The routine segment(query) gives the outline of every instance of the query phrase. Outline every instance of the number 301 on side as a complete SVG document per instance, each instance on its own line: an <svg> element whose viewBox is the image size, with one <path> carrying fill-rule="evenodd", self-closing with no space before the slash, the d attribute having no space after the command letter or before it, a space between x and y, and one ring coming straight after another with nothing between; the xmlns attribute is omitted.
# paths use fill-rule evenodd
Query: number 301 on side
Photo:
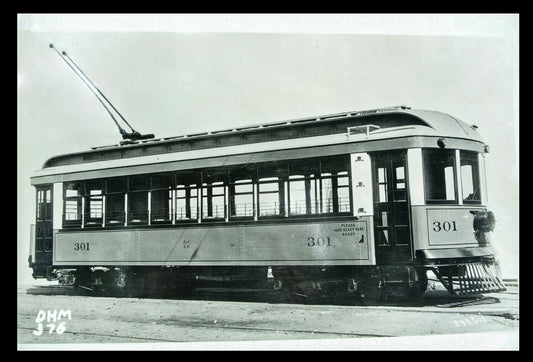
<svg viewBox="0 0 533 362"><path fill-rule="evenodd" d="M331 246L331 240L329 236L323 237L321 236L316 238L314 237L308 237L307 240L307 244L309 247L320 246Z"/></svg>
<svg viewBox="0 0 533 362"><path fill-rule="evenodd" d="M74 244L74 250L77 251L86 251L90 250L90 243L88 242L83 243L85 242L80 243L76 242Z"/></svg>

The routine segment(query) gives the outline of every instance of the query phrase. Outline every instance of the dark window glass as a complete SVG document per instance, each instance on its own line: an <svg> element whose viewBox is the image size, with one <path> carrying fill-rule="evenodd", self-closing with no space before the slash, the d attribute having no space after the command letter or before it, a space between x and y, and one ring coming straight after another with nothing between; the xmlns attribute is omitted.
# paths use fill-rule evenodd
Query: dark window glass
<svg viewBox="0 0 533 362"><path fill-rule="evenodd" d="M43 186L37 187L36 223L35 228L35 252L47 252L52 251L53 241L52 211L52 190L51 192L52 185L48 186Z"/></svg>
<svg viewBox="0 0 533 362"><path fill-rule="evenodd" d="M146 191L150 189L150 177L148 176L137 176L133 177L130 177L128 181L129 191Z"/></svg>
<svg viewBox="0 0 533 362"><path fill-rule="evenodd" d="M127 182L127 178L117 178L106 180L105 209L105 225L114 226L123 226L125 222L125 198Z"/></svg>
<svg viewBox="0 0 533 362"><path fill-rule="evenodd" d="M154 190L165 190L173 187L175 181L174 180L174 175L170 174L162 174L160 175L153 175L151 178L151 189Z"/></svg>
<svg viewBox="0 0 533 362"><path fill-rule="evenodd" d="M107 194L105 200L105 224L111 226L117 226L124 225L125 219L125 193L115 193L113 194Z"/></svg>
<svg viewBox="0 0 533 362"><path fill-rule="evenodd" d="M127 225L143 225L148 223L148 195L150 188L150 177L146 175L130 176L128 180L127 213L128 211Z"/></svg>
<svg viewBox="0 0 533 362"><path fill-rule="evenodd" d="M148 191L137 191L128 193L128 225L148 224Z"/></svg>
<svg viewBox="0 0 533 362"><path fill-rule="evenodd" d="M126 190L126 178L118 178L114 179L111 179L106 181L106 194L121 192L124 193Z"/></svg>
<svg viewBox="0 0 533 362"><path fill-rule="evenodd" d="M171 188L166 190L153 190L151 193L151 223L170 223L172 220L172 192Z"/></svg>
<svg viewBox="0 0 533 362"><path fill-rule="evenodd" d="M170 223L172 220L172 190L174 183L174 175L170 174L164 174L160 175L153 175L151 178L151 223Z"/></svg>

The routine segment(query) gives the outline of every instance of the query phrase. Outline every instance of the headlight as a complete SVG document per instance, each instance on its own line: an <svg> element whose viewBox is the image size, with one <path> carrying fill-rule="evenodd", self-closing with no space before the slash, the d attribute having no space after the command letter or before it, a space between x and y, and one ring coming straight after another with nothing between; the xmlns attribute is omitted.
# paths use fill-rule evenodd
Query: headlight
<svg viewBox="0 0 533 362"><path fill-rule="evenodd" d="M493 211L477 211L474 215L473 227L475 231L487 232L495 230L495 219Z"/></svg>

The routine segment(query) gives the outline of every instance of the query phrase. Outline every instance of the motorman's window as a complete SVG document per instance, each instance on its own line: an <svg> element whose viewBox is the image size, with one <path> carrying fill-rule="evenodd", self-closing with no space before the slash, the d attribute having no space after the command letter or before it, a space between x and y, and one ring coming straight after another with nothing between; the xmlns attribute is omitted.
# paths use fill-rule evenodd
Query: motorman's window
<svg viewBox="0 0 533 362"><path fill-rule="evenodd" d="M247 166L241 167L230 170L229 195L229 207L230 217L235 218L254 218L254 183L257 173L256 167L251 165Z"/></svg>
<svg viewBox="0 0 533 362"><path fill-rule="evenodd" d="M163 174L159 175L155 175L151 177L150 209L151 221L152 224L163 224L172 222L172 201L173 187L175 182L174 179L174 175L170 174Z"/></svg>
<svg viewBox="0 0 533 362"><path fill-rule="evenodd" d="M88 181L85 183L84 198L84 222L85 226L102 226L103 220L103 197L104 185L103 181L97 180L95 181Z"/></svg>
<svg viewBox="0 0 533 362"><path fill-rule="evenodd" d="M478 152L460 151L460 159L461 177L462 193L463 203L468 204L481 204L480 185Z"/></svg>
<svg viewBox="0 0 533 362"><path fill-rule="evenodd" d="M433 149L423 149L424 184L425 192L426 203L457 204L456 170L455 167L455 150Z"/></svg>
<svg viewBox="0 0 533 362"><path fill-rule="evenodd" d="M202 220L214 220L225 219L226 215L226 189L228 176L227 171L223 170L224 171L209 171L202 174L203 179L201 191L202 195Z"/></svg>
<svg viewBox="0 0 533 362"><path fill-rule="evenodd" d="M106 179L105 207L105 226L123 226L125 222L125 212L126 178L116 178L107 180Z"/></svg>
<svg viewBox="0 0 533 362"><path fill-rule="evenodd" d="M200 184L200 173L179 173L176 177L176 221L179 222L198 220L199 215L198 202L199 204L198 191Z"/></svg>
<svg viewBox="0 0 533 362"><path fill-rule="evenodd" d="M147 176L142 175L128 178L128 192L127 196L128 208L128 212L127 225L140 225L148 223L148 191L150 188L150 178Z"/></svg>
<svg viewBox="0 0 533 362"><path fill-rule="evenodd" d="M81 227L82 221L82 214L83 184L80 182L65 182L64 185L64 199L63 222L63 226L67 228L70 227Z"/></svg>

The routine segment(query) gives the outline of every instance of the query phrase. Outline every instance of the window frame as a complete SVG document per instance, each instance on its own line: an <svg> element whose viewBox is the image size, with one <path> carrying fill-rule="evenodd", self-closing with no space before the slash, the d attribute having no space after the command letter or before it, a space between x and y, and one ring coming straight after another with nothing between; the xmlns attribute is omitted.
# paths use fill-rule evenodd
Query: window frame
<svg viewBox="0 0 533 362"><path fill-rule="evenodd" d="M105 183L103 179L98 179L92 180L83 181L83 190L84 196L83 219L83 228L90 227L102 227L104 223L105 211ZM99 209L100 216L94 217L91 216L92 210L91 206L93 201L99 201L101 205ZM92 194L89 192L94 189L89 187L92 184L100 186L99 188L93 188L96 190L100 190L100 194ZM98 209L94 211L98 212Z"/></svg>
<svg viewBox="0 0 533 362"><path fill-rule="evenodd" d="M463 204L470 205L482 205L483 193L481 182L481 170L480 166L479 153L474 151L463 150L459 150L459 165L460 171L461 193L461 199ZM474 195L478 194L476 199L468 199L469 195L465 198L464 182L463 165L464 167L463 160L473 161L470 181L474 190ZM467 157L463 157L464 154Z"/></svg>
<svg viewBox="0 0 533 362"><path fill-rule="evenodd" d="M105 227L119 227L128 225L128 207L129 201L127 200L128 186L128 177L116 177L114 178L106 179L104 183L105 184L104 197L104 223ZM122 206L121 211L115 211L111 211L111 205L110 201L116 198L117 200L116 204L113 204L113 210L115 209L115 205ZM121 189L111 189L110 184L115 182L122 182L123 184ZM120 199L122 199L120 203Z"/></svg>
<svg viewBox="0 0 533 362"><path fill-rule="evenodd" d="M193 172L187 171L182 173L177 173L175 176L175 181L173 187L173 203L174 207L173 216L175 223L189 223L193 222L196 223L200 221L201 213L201 208L199 199L201 198L200 190L201 180L201 172ZM185 200L186 216L185 218L178 218L178 200ZM181 190L185 191L185 196L179 196L178 194ZM196 191L195 195L192 195L192 190ZM191 217L186 217L188 213Z"/></svg>
<svg viewBox="0 0 533 362"><path fill-rule="evenodd" d="M149 202L149 221L150 225L166 225L171 224L175 221L174 211L175 209L174 200L176 181L175 173L165 173L161 174L149 174L150 181ZM168 206L160 209L154 209L154 205L160 201ZM166 179L163 183L159 184L154 183L154 178ZM155 196L160 193L166 196L155 202ZM160 214L164 214L169 217L161 218L157 217L162 209L164 211Z"/></svg>
<svg viewBox="0 0 533 362"><path fill-rule="evenodd" d="M62 222L63 228L81 228L84 223L84 191L85 181L71 181L63 183L63 203ZM76 202L76 215L79 214L79 217L74 219L67 218L67 203L72 202L70 201ZM68 196L68 186L74 184L79 184L78 195L72 196Z"/></svg>
<svg viewBox="0 0 533 362"><path fill-rule="evenodd" d="M286 197L285 191L286 181L281 178L277 176L268 177L258 178L257 183L257 215L258 219L271 218L277 218L284 217L286 214L285 195ZM262 209L264 209L265 203L262 203L262 195L266 195L269 194L276 194L278 199L276 208L276 201L274 209L279 212L275 213L262 214ZM261 185L269 185L273 184L277 185L277 190L271 190L261 191Z"/></svg>
<svg viewBox="0 0 533 362"><path fill-rule="evenodd" d="M424 183L424 196L425 204L430 205L430 204L451 205L459 205L458 175L457 165L456 150L454 149L428 148L422 148L422 160ZM428 164L430 153L435 154L441 153L441 155L445 154L448 159L446 163L451 163L452 171L454 199L443 199L429 198L429 188L432 183L430 177L431 173L436 169L430 169ZM447 166L443 168L442 167L444 179L442 185L445 189L441 190L446 196L446 188L449 186L453 186L446 183L446 173L445 169L451 166ZM435 165L435 161L440 161L433 157L431 162ZM452 162L448 162L450 157Z"/></svg>
<svg viewBox="0 0 533 362"><path fill-rule="evenodd" d="M256 194L257 182L257 167L254 165L244 165L230 169L228 174L229 178L228 183L228 216L229 220L254 220L257 216L257 198ZM236 200L238 196L251 196L251 202L244 202L244 215L238 214L238 206L242 203L237 203ZM237 191L238 186L250 186L250 190L242 191ZM247 210L247 205L251 205L251 210ZM251 213L247 215L247 211L251 211Z"/></svg>
<svg viewBox="0 0 533 362"><path fill-rule="evenodd" d="M39 254L43 253L47 254L53 251L53 184L48 184L46 185L40 185L36 187L36 194L35 233L34 237L35 244L34 248L35 252Z"/></svg>
<svg viewBox="0 0 533 362"><path fill-rule="evenodd" d="M228 213L227 212L228 205L227 201L228 187L227 180L221 180L219 181L214 181L202 182L200 189L201 204L200 213L202 222L207 222L226 221ZM214 206L213 201L218 198L222 198L222 205L218 203ZM222 216L219 216L218 206L223 207ZM213 193L213 190L221 188L222 192ZM214 211L218 211L214 217Z"/></svg>
<svg viewBox="0 0 533 362"><path fill-rule="evenodd" d="M150 216L150 197L151 179L150 175L140 174L142 175L135 175L127 177L127 191L126 214L127 226L149 225ZM145 209L135 210L131 209L134 203L145 206ZM144 179L144 185L135 186L135 179L139 180ZM144 197L144 203L143 200L143 195Z"/></svg>
<svg viewBox="0 0 533 362"><path fill-rule="evenodd" d="M63 186L63 228L125 227L132 226L172 225L188 223L246 221L257 221L271 219L299 219L338 216L350 216L353 212L352 184L349 153L341 155L269 162L261 162L224 167L215 167L201 170L189 170L141 174L118 177L80 180L65 182ZM295 201L294 187L296 182L302 182L305 205L300 213L296 213L290 200ZM82 215L73 221L66 218L67 206L75 200ZM133 206L143 204L139 211L145 215L135 222ZM76 183L80 191L78 195L67 196L69 187L75 188ZM239 197L246 203L246 211L239 212ZM329 191L332 207L327 209ZM187 211L186 217L178 214ZM141 186L136 186L138 177ZM139 203L135 202L139 195Z"/></svg>
<svg viewBox="0 0 533 362"><path fill-rule="evenodd" d="M346 216L353 215L353 204L352 185L350 163L350 158L348 154L341 154L343 155L330 156L311 159L302 159L289 163L288 190L288 217L295 218ZM303 181L305 186L305 213L294 213L291 209L293 206L291 199L291 183L298 182ZM339 189L348 189L348 211L341 211L341 207L339 195ZM328 189L332 190L331 199L324 194L327 179L331 181ZM331 210L326 208L327 201L332 199L332 205ZM339 178L348 181L343 184L339 185Z"/></svg>
<svg viewBox="0 0 533 362"><path fill-rule="evenodd" d="M258 220L273 219L280 219L288 217L288 188L287 184L288 170L288 164L285 162L266 162L266 163L257 163L257 178L256 182L257 186L257 216ZM270 194L277 194L277 213L262 214L262 212L265 208L265 203L262 202L262 195L267 195ZM277 184L277 190L271 190L261 191L261 185Z"/></svg>

